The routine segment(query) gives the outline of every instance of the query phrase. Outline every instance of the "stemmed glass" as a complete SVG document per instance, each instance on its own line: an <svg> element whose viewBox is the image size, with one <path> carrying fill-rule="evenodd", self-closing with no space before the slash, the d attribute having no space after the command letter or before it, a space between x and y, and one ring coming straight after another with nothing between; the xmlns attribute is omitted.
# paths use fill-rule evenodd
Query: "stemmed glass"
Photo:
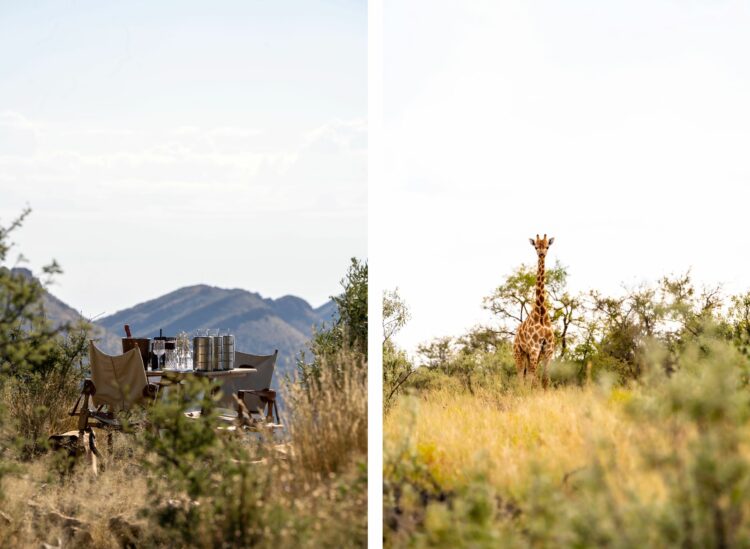
<svg viewBox="0 0 750 549"><path fill-rule="evenodd" d="M191 340L186 332L181 332L178 336L176 343L178 362L178 370L183 371L189 370L191 365Z"/></svg>
<svg viewBox="0 0 750 549"><path fill-rule="evenodd" d="M155 339L153 342L152 352L157 356L157 364L161 365L161 358L165 353L165 340L161 339Z"/></svg>

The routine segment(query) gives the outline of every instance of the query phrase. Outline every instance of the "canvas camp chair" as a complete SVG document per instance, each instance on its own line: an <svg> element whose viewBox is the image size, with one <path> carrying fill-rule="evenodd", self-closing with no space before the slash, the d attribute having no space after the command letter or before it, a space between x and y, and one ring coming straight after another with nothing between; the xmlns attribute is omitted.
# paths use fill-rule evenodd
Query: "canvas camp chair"
<svg viewBox="0 0 750 549"><path fill-rule="evenodd" d="M238 420L252 422L257 414L269 427L276 428L281 427L276 400L276 391L270 389L278 354L278 349L272 355L256 355L235 351L235 369L253 368L257 371L248 372L246 376L226 378L223 382L221 388L221 394L218 404L219 408L236 410Z"/></svg>
<svg viewBox="0 0 750 549"><path fill-rule="evenodd" d="M112 448L112 431L122 430L123 426L116 414L131 410L138 405L153 402L156 398L159 385L148 383L141 353L137 347L121 355L108 355L97 349L93 342L89 340L89 347L91 378L84 380L82 391L70 415L78 417L78 429L82 440L84 432L90 433L92 426L107 431L109 448ZM93 410L89 404L93 404Z"/></svg>

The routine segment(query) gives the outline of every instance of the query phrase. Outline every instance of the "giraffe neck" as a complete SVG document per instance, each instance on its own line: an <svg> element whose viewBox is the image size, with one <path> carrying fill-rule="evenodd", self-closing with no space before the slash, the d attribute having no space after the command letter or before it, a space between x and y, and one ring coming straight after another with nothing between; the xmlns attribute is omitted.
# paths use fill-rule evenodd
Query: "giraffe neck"
<svg viewBox="0 0 750 549"><path fill-rule="evenodd" d="M535 305L534 310L537 314L539 319L543 321L547 315L545 288L545 271L544 258L539 256L538 261L535 296Z"/></svg>

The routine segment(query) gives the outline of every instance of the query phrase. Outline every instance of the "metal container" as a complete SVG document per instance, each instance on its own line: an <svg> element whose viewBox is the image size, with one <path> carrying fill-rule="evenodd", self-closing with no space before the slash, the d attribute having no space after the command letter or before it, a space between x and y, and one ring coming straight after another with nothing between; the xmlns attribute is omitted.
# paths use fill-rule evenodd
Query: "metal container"
<svg viewBox="0 0 750 549"><path fill-rule="evenodd" d="M122 338L122 348L124 353L137 346L139 348L144 364L145 369L149 363L150 355L150 346L151 338Z"/></svg>
<svg viewBox="0 0 750 549"><path fill-rule="evenodd" d="M211 358L210 362L211 366L210 371L215 371L220 370L221 362L221 344L222 336L211 336L212 341Z"/></svg>
<svg viewBox="0 0 750 549"><path fill-rule="evenodd" d="M219 365L219 370L230 370L234 369L234 335L225 335L219 337L220 342Z"/></svg>
<svg viewBox="0 0 750 549"><path fill-rule="evenodd" d="M193 369L197 371L212 371L212 357L214 349L213 338L209 336L198 336L193 338Z"/></svg>

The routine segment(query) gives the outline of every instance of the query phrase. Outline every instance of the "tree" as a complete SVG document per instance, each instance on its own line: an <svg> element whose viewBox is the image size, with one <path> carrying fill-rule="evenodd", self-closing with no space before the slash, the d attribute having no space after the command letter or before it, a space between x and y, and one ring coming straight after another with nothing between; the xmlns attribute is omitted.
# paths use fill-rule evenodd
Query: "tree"
<svg viewBox="0 0 750 549"><path fill-rule="evenodd" d="M383 355L383 396L384 414L389 410L396 396L400 390L415 371L405 352L397 347L392 338L406 325L410 317L408 307L399 294L397 289L390 291L385 291L383 295L383 317L382 321L383 335L382 351Z"/></svg>
<svg viewBox="0 0 750 549"><path fill-rule="evenodd" d="M66 370L60 368L59 363L64 352L63 344L57 336L64 330L69 330L70 326L52 326L45 318L43 307L44 290L42 282L23 271L8 266L8 256L14 245L9 239L22 224L31 211L27 208L6 227L0 227L0 388L9 397L8 402L13 409L8 413L3 407L5 403L0 401L0 480L4 471L9 470L2 464L2 459L12 448L16 448L18 435L24 439L21 445L26 448L36 446L35 435L27 429L23 421L32 418L31 424L32 430L40 425L32 419L42 417L48 413L51 401L62 402L71 378ZM42 269L48 280L62 271L54 261ZM47 397L23 400L19 397L22 391L33 397ZM24 408L20 410L14 404L20 400ZM24 260L23 255L18 255L16 265ZM45 395L43 387L50 390Z"/></svg>
<svg viewBox="0 0 750 549"><path fill-rule="evenodd" d="M332 298L336 304L338 312L338 317L335 328L349 347L358 351L367 359L368 325L368 266L366 262L363 263L352 257L350 266L344 278L341 282L344 292L338 296Z"/></svg>
<svg viewBox="0 0 750 549"><path fill-rule="evenodd" d="M8 241L10 235L21 226L31 210L27 209L6 228L0 227L0 386L3 381L3 375L19 376L44 366L47 362L47 358L54 348L55 336L61 331L69 328L69 326L53 327L46 320L43 313L42 304L44 289L40 281L20 271L11 269L5 264L13 244ZM62 271L54 261L42 269L49 279ZM18 256L18 262L23 261L23 256Z"/></svg>
<svg viewBox="0 0 750 549"><path fill-rule="evenodd" d="M297 360L302 383L306 384L312 379L318 379L321 368L327 365L332 368L339 368L339 365L356 363L364 366L367 362L368 298L368 265L352 257L348 271L340 283L343 289L342 293L332 298L337 307L337 317L331 326L324 326L313 335L309 346L314 358L312 363L306 363L304 354ZM336 358L343 352L348 352L357 356L354 360L340 360Z"/></svg>
<svg viewBox="0 0 750 549"><path fill-rule="evenodd" d="M738 349L746 356L750 356L750 292L731 297L731 305L728 316L730 328L729 337Z"/></svg>
<svg viewBox="0 0 750 549"><path fill-rule="evenodd" d="M425 360L420 366L435 370L445 369L454 355L453 343L453 338L449 337L434 338L430 343L424 344L420 344L417 349L418 355L422 356Z"/></svg>
<svg viewBox="0 0 750 549"><path fill-rule="evenodd" d="M493 313L499 322L498 334L511 338L515 335L517 328L531 312L535 298L536 276L536 268L523 264L512 272L494 292L483 300L483 307ZM553 266L545 271L545 285L548 309L559 341L560 356L565 356L570 346L570 341L574 336L571 331L583 323L583 298L569 293L566 288L568 274L567 269L558 262Z"/></svg>
<svg viewBox="0 0 750 549"><path fill-rule="evenodd" d="M388 341L406 325L410 318L410 314L407 305L398 293L398 287L394 290L390 291L384 291L382 306L382 312L383 318L382 323L384 344Z"/></svg>

